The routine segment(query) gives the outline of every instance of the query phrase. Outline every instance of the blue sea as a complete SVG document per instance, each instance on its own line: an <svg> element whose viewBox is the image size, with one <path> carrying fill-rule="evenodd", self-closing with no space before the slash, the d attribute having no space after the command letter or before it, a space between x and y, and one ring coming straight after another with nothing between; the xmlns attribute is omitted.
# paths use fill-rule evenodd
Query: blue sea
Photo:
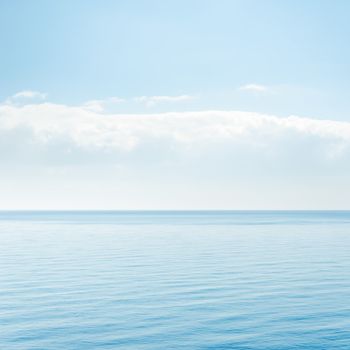
<svg viewBox="0 0 350 350"><path fill-rule="evenodd" d="M350 349L350 212L230 211L197 211L103 212L0 212L0 350L60 350L125 349L147 350L194 349L276 350L308 349L327 350Z"/></svg>

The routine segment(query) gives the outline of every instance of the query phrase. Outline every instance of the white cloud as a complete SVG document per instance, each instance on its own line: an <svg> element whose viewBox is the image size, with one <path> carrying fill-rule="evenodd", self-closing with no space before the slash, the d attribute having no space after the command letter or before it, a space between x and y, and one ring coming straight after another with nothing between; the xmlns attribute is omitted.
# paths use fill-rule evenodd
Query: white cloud
<svg viewBox="0 0 350 350"><path fill-rule="evenodd" d="M243 85L239 87L239 90L243 91L256 92L267 92L269 90L268 86L259 84L252 83L250 84Z"/></svg>
<svg viewBox="0 0 350 350"><path fill-rule="evenodd" d="M117 104L123 102L125 102L125 99L117 97L108 97L110 98L95 100L90 100L84 103L83 106L85 109L100 113L105 112L107 106L108 106L112 104Z"/></svg>
<svg viewBox="0 0 350 350"><path fill-rule="evenodd" d="M187 101L194 99L194 96L187 95L169 96L161 95L163 96L142 96L126 99L118 97L110 97L105 99L91 100L84 103L83 106L85 109L100 113L106 112L109 108L116 104L123 102L128 102L142 104L148 107L153 107L158 104L163 103L177 103Z"/></svg>
<svg viewBox="0 0 350 350"><path fill-rule="evenodd" d="M140 103L144 103L147 107L151 107L157 105L155 104L164 103L174 103L188 101L193 99L196 97L189 95L185 95L171 96L161 95L159 96L144 96L136 97L135 100L136 101Z"/></svg>
<svg viewBox="0 0 350 350"><path fill-rule="evenodd" d="M46 99L47 95L47 93L44 93L36 91L28 90L23 90L25 91L21 91L15 94L10 98L11 100L26 99L38 99L42 100Z"/></svg>
<svg viewBox="0 0 350 350"><path fill-rule="evenodd" d="M91 100L84 103L83 108L84 108L91 111L99 113L104 112L105 108L105 104L104 100Z"/></svg>
<svg viewBox="0 0 350 350"><path fill-rule="evenodd" d="M302 157L308 154L313 158L315 154L326 159L340 158L349 153L350 143L350 122L311 119L292 116L283 118L270 115L236 111L216 111L182 112L151 114L100 114L100 110L88 109L84 106L76 107L48 103L21 106L0 104L0 152L6 154L7 158L16 157L19 153L52 152L52 158L58 153L63 154L72 152L96 155L100 152L112 154L139 152L148 152L150 156L164 152L181 152L207 155L206 151L212 154L223 152L254 152L257 156L282 153L289 156Z"/></svg>
<svg viewBox="0 0 350 350"><path fill-rule="evenodd" d="M281 118L277 116L237 111L209 111L137 114L117 114L103 113L81 106L69 106L45 102L37 104L0 104L0 195L2 199L2 208L87 208L132 209L176 208L180 209L219 208L265 208L350 208L348 181L350 174L350 123L330 120L320 120L293 116Z"/></svg>

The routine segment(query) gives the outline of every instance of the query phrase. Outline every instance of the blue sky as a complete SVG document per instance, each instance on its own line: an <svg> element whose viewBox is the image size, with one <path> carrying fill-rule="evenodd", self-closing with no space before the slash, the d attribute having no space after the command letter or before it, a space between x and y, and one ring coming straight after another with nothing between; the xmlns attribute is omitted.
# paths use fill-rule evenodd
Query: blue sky
<svg viewBox="0 0 350 350"><path fill-rule="evenodd" d="M0 193L5 200L1 208L68 208L113 209L204 208L249 209L350 208L350 202L343 197L350 170L345 164L349 160L350 130L349 24L350 3L344 0L330 1L248 1L151 1L78 1L13 1L0 2L0 77L0 153L3 158Z"/></svg>
<svg viewBox="0 0 350 350"><path fill-rule="evenodd" d="M348 17L350 6L349 1L204 1L85 1L14 1L0 3L1 77L0 96L3 98L26 89L47 92L51 101L73 104L88 100L105 98L109 96L129 97L147 95L177 95L186 94L203 96L186 107L197 109L215 109L219 108L242 109L284 115L294 114L347 120L350 110L348 63L350 59L350 49L348 43L350 28ZM237 94L237 87L252 83L274 87L277 92L272 96L259 96L252 94Z"/></svg>

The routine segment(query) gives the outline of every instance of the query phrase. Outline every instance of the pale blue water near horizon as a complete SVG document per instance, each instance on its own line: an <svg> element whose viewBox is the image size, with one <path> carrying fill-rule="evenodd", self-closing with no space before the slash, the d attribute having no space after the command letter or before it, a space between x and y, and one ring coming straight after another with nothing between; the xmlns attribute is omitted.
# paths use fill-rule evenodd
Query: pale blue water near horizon
<svg viewBox="0 0 350 350"><path fill-rule="evenodd" d="M346 211L167 211L133 212L93 211L87 212L1 211L0 219L0 349L33 350L84 349L235 349L239 350L350 349L350 212Z"/></svg>

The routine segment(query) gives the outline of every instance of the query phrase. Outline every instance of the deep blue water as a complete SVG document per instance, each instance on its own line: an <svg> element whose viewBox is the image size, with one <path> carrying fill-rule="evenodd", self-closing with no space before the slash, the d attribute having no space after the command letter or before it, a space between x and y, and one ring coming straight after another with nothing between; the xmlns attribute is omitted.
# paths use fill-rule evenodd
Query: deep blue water
<svg viewBox="0 0 350 350"><path fill-rule="evenodd" d="M120 349L233 349L237 350L350 349L350 212L152 212L0 212L0 350Z"/></svg>

